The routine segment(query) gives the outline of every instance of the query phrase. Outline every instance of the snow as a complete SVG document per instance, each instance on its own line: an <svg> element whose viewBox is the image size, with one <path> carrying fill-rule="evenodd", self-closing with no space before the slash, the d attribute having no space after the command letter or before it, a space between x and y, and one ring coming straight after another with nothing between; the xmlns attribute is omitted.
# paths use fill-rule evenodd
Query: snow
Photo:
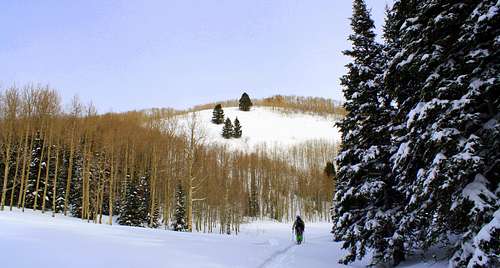
<svg viewBox="0 0 500 268"><path fill-rule="evenodd" d="M496 198L495 194L490 191L487 187L488 181L483 175L477 174L474 181L470 183L464 188L462 192L462 196L472 201L474 205L474 208L483 211L486 207L490 207L490 205L484 201L495 200ZM457 205L453 204L453 208Z"/></svg>
<svg viewBox="0 0 500 268"><path fill-rule="evenodd" d="M496 6L491 6L488 11L488 13L483 15L478 18L478 22L480 22L486 20L490 20L496 16L496 15L499 11L499 4L498 2Z"/></svg>
<svg viewBox="0 0 500 268"><path fill-rule="evenodd" d="M230 118L233 123L237 116L242 126L243 134L240 139L224 139L221 135L223 125L216 125L211 122L213 110L204 110L195 112L198 119L204 129L206 137L205 142L209 145L215 143L221 145L225 145L232 150L239 150L249 152L255 151L258 147L270 149L292 146L313 140L322 140L333 144L336 142L340 143L341 135L338 129L334 126L335 120L329 117L300 113L290 113L286 114L278 109L273 109L269 107L254 107L248 112L241 111L236 107L224 107L225 118ZM185 125L191 115L191 113L180 118L181 125Z"/></svg>
<svg viewBox="0 0 500 268"><path fill-rule="evenodd" d="M43 214L29 210L24 213L16 210L0 212L0 256L2 260L2 267L47 267L58 268L117 267L124 268L147 267L287 267L364 267L369 263L369 259L358 261L349 266L340 265L336 262L347 253L341 249L341 244L332 242L330 233L331 223L306 223L305 243L299 247L292 242L291 224L263 221L243 225L239 235L228 235L193 233L183 233L157 229L149 229L120 226L99 225L60 215L53 218L48 214ZM447 267L445 262L423 262L413 260L400 267Z"/></svg>
<svg viewBox="0 0 500 268"><path fill-rule="evenodd" d="M413 53L411 54L405 59L399 63L398 62L397 67L402 67L408 64L413 61L413 60L415 56L415 54Z"/></svg>

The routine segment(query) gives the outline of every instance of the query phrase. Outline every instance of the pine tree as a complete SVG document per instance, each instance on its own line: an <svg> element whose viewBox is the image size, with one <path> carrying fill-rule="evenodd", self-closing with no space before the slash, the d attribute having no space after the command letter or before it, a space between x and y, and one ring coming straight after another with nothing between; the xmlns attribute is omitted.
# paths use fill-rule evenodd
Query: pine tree
<svg viewBox="0 0 500 268"><path fill-rule="evenodd" d="M224 123L224 111L221 104L217 104L214 108L213 112L212 123L216 124L220 124Z"/></svg>
<svg viewBox="0 0 500 268"><path fill-rule="evenodd" d="M147 209L146 207L147 201L144 195L144 189L146 189L145 183L145 177L142 177L138 179L132 179L127 182L127 186L125 198L122 203L121 208L120 215L118 221L120 225L133 226L144 226L148 219L147 216Z"/></svg>
<svg viewBox="0 0 500 268"><path fill-rule="evenodd" d="M185 193L180 182L179 184L178 182L177 187L175 194L175 198L176 202L175 206L174 221L172 224L172 227L174 231L186 231L187 229L186 213L185 200Z"/></svg>
<svg viewBox="0 0 500 268"><path fill-rule="evenodd" d="M327 177L332 178L336 176L336 172L334 164L331 162L327 162L327 163L324 169L324 173Z"/></svg>
<svg viewBox="0 0 500 268"><path fill-rule="evenodd" d="M348 37L352 44L352 49L343 53L353 58L353 62L347 65L348 73L340 79L346 101L344 106L347 112L346 117L338 125L342 133L342 148L337 160L338 169L336 193L334 199L333 217L334 227L333 231L335 240L344 242L343 247L349 250L349 254L339 262L346 264L353 262L357 258L363 258L368 248L382 248L387 245L376 245L380 240L380 230L390 228L382 211L386 210L387 196L388 189L387 176L390 170L388 164L390 141L387 125L389 117L388 101L384 99L386 95L381 81L384 61L381 45L375 42L374 25L364 0L354 0L351 24L354 33Z"/></svg>
<svg viewBox="0 0 500 268"><path fill-rule="evenodd" d="M46 173L46 156L42 155L42 150L45 150L44 142L42 137L40 133L37 133L34 141L32 150L31 151L31 162L29 166L28 183L26 189L25 203L25 207L30 208L34 208L35 200L36 199L40 200L42 195L41 189L44 187L42 177L41 175Z"/></svg>
<svg viewBox="0 0 500 268"><path fill-rule="evenodd" d="M440 244L449 245L449 234L459 239L455 244L455 253L450 263L452 267L494 267L499 265L499 194L500 146L498 141L500 136L500 100L498 90L500 83L500 51L498 37L500 33L500 17L498 3L492 0L455 2L442 0L414 1L396 1L393 15L395 28L400 25L400 40L393 58L386 71L385 84L393 95L398 107L398 114L394 117L395 129L393 142L399 148L392 157L394 188L399 190L405 198L400 203L401 218L388 243L401 246L406 254ZM386 257L398 262L394 254Z"/></svg>
<svg viewBox="0 0 500 268"><path fill-rule="evenodd" d="M253 104L248 94L247 93L243 93L239 101L239 109L242 111L250 111L251 107L253 106Z"/></svg>
<svg viewBox="0 0 500 268"><path fill-rule="evenodd" d="M149 223L149 227L152 228L159 228L161 225L161 214L159 205L155 205L153 214L148 213L147 222ZM152 218L152 222L151 220Z"/></svg>
<svg viewBox="0 0 500 268"><path fill-rule="evenodd" d="M233 126L231 121L228 117L225 122L225 124L222 131L222 136L226 139L231 139L229 138L233 137Z"/></svg>
<svg viewBox="0 0 500 268"><path fill-rule="evenodd" d="M242 128L240 124L240 122L236 116L236 118L234 122L233 137L236 138L241 138L242 136Z"/></svg>
<svg viewBox="0 0 500 268"><path fill-rule="evenodd" d="M248 216L252 217L256 217L259 216L259 212L260 210L258 192L256 179L254 175L255 174L252 174L250 182L250 190L248 198Z"/></svg>

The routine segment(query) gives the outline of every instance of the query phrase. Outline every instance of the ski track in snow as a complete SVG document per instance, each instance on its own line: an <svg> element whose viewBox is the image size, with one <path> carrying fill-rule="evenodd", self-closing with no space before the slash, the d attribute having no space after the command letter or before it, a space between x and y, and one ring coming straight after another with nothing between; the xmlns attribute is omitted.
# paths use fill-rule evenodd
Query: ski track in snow
<svg viewBox="0 0 500 268"><path fill-rule="evenodd" d="M290 245L284 249L276 252L263 262L259 267L260 268L267 268L282 267L286 267L284 261L291 256L292 256L295 251L295 250L298 245L294 244L293 244L291 245Z"/></svg>
<svg viewBox="0 0 500 268"><path fill-rule="evenodd" d="M157 229L137 228L113 225L101 225L83 222L78 219L57 214L55 218L37 211L28 210L24 213L17 210L0 212L0 258L4 260L1 267L12 268L45 267L59 268L116 267L130 268L153 267L165 267L182 268L186 267L217 268L236 267L240 268L311 267L317 268L346 267L338 263L339 259L347 253L341 249L342 244L333 242L330 234L331 223L306 223L306 230L304 244L296 246L291 235L291 223L280 223L272 221L259 221L242 225L239 236L196 233L182 233ZM446 262L430 262L414 261L400 267L410 268L432 267L441 268L446 267ZM365 267L369 264L369 256L362 261L357 261L347 267Z"/></svg>
<svg viewBox="0 0 500 268"><path fill-rule="evenodd" d="M297 255L297 251L301 252L300 251L302 247L308 246L305 238L301 245L298 245L294 242L290 245L284 249L278 251L273 254L262 263L258 268L271 268L288 267L292 267L294 263L295 259ZM328 236L322 235L324 236L319 236L307 239L309 241L313 242L319 239L328 238L331 236L327 235Z"/></svg>

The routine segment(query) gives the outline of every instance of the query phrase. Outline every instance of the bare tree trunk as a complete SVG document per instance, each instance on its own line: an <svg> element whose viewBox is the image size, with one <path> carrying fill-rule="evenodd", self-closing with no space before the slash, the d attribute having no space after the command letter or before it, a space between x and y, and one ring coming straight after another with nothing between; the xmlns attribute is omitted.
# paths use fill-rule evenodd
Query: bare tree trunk
<svg viewBox="0 0 500 268"><path fill-rule="evenodd" d="M113 215L114 195L114 189L115 169L115 165L114 150L112 150L111 157L110 171L109 190L109 202L108 204L109 208L109 212L108 225L112 225L113 219Z"/></svg>
<svg viewBox="0 0 500 268"><path fill-rule="evenodd" d="M25 190L25 185L26 175L27 155L27 153L33 145L33 143L32 145L33 139L30 140L32 141L28 143L29 136L30 128L29 123L28 125L25 137L25 141L23 149L23 159L21 175L20 187L19 189L18 196L17 207L20 208L23 198ZM29 144L30 147L28 149L28 144Z"/></svg>
<svg viewBox="0 0 500 268"><path fill-rule="evenodd" d="M45 213L46 198L49 178L50 172L51 153L52 144L51 143L51 139L52 133L49 137L49 139L48 150L47 155L46 172L44 182L44 186L42 202L42 213Z"/></svg>
<svg viewBox="0 0 500 268"><path fill-rule="evenodd" d="M7 190L7 184L10 166L11 148L11 139L9 134L9 136L8 143L6 144L5 161L4 174L2 190L0 205L0 210L4 211L4 207Z"/></svg>
<svg viewBox="0 0 500 268"><path fill-rule="evenodd" d="M55 217L56 212L56 208L57 190L58 177L59 167L59 153L60 155L59 143L56 148L55 170L54 173L53 181L53 185L52 208L52 217Z"/></svg>
<svg viewBox="0 0 500 268"><path fill-rule="evenodd" d="M14 198L14 194L17 182L17 179L19 171L19 164L21 156L21 155L18 150L16 160L15 172L13 181L13 185L11 189L10 204L9 203L10 209L11 212L13 208Z"/></svg>
<svg viewBox="0 0 500 268"><path fill-rule="evenodd" d="M37 210L38 202L38 196L39 186L42 170L42 165L45 149L44 151L45 143L45 138L43 138L41 149L41 156L39 160L39 164L38 169L36 184L34 195L34 202L33 209L34 211Z"/></svg>
<svg viewBox="0 0 500 268"><path fill-rule="evenodd" d="M65 216L67 216L68 206L69 200L69 196L71 189L71 182L73 174L73 167L74 149L75 151L74 144L74 136L72 132L71 136L69 148L70 149L70 153L68 161L68 168L66 181L66 185L64 201L64 207L63 211Z"/></svg>

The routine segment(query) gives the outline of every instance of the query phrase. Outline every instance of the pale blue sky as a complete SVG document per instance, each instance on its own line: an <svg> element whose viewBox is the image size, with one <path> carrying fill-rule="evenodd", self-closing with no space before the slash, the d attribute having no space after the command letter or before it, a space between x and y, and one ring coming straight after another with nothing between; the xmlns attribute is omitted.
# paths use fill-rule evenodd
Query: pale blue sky
<svg viewBox="0 0 500 268"><path fill-rule="evenodd" d="M60 92L66 104L76 93L85 102L92 100L101 112L160 107L184 108L207 102L236 98L245 90L253 97L262 97L279 94L328 97L341 100L342 95L338 79L345 71L344 66L349 59L341 55L341 51L350 47L346 39L350 31L351 1L347 0L146 0L74 0L70 1L50 0L1 0L0 5L0 88L14 84L21 85L31 82L49 84ZM385 6L391 0L366 0L380 34Z"/></svg>

